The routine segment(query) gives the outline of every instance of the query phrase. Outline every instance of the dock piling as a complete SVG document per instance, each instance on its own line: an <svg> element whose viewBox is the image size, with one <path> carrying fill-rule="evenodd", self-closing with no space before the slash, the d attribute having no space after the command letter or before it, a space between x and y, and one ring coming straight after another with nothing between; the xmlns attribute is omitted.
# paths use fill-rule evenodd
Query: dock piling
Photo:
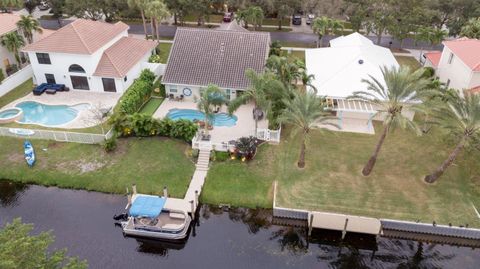
<svg viewBox="0 0 480 269"><path fill-rule="evenodd" d="M190 201L191 207L191 212L192 220L194 220L195 216L195 208L194 201L192 200Z"/></svg>
<svg viewBox="0 0 480 269"><path fill-rule="evenodd" d="M348 218L346 218L345 221L344 230L343 228L342 235L342 240L344 239L346 235L348 222Z"/></svg>
<svg viewBox="0 0 480 269"><path fill-rule="evenodd" d="M307 221L309 221L308 226L308 236L311 236L312 231L313 227L313 213L312 215L309 211L308 216L309 220Z"/></svg>
<svg viewBox="0 0 480 269"><path fill-rule="evenodd" d="M198 207L199 199L199 194L198 190L195 190L195 207Z"/></svg>

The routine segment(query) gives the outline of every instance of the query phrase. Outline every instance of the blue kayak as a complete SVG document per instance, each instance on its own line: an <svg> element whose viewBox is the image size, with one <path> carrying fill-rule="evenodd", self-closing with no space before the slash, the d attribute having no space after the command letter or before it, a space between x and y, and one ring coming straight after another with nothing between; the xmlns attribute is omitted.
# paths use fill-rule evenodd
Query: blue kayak
<svg viewBox="0 0 480 269"><path fill-rule="evenodd" d="M24 143L24 149L25 159L28 165L31 167L34 165L35 161L35 154L33 146L30 141L26 140Z"/></svg>

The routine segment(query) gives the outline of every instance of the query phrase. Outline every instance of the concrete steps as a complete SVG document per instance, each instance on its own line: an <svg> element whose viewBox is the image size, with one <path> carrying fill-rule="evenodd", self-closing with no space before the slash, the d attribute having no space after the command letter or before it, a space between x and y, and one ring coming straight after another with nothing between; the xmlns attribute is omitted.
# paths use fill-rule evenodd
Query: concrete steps
<svg viewBox="0 0 480 269"><path fill-rule="evenodd" d="M196 167L199 171L208 171L209 167L210 154L210 150L208 149L200 149L198 158L197 162Z"/></svg>

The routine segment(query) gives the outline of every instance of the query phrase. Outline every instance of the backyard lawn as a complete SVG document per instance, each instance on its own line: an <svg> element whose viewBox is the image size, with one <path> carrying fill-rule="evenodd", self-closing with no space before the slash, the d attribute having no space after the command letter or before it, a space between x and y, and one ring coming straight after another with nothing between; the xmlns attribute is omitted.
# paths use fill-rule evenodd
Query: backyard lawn
<svg viewBox="0 0 480 269"><path fill-rule="evenodd" d="M406 56L395 56L396 59L398 63L402 66L406 66L410 67L411 70L416 70L420 68L421 68L421 66L419 62L414 57Z"/></svg>
<svg viewBox="0 0 480 269"><path fill-rule="evenodd" d="M163 138L141 138L119 139L117 151L110 153L106 153L101 146L72 143L63 143L51 141L32 140L37 156L37 162L33 168L28 168L23 158L23 140L14 138L0 137L1 148L0 153L0 179L4 179L46 185L54 185L66 188L78 188L106 192L125 193L125 188L136 182L139 193L163 194L163 186L167 186L171 195L175 197L183 197L187 189L194 170L194 163L185 155L185 151L189 148L188 144L175 140Z"/></svg>
<svg viewBox="0 0 480 269"><path fill-rule="evenodd" d="M160 58L160 62L163 63L167 63L171 48L173 44L171 43L160 43L158 46Z"/></svg>
<svg viewBox="0 0 480 269"><path fill-rule="evenodd" d="M32 79L29 79L11 91L4 95L0 97L0 109L6 105L16 100L29 94L33 89L33 84Z"/></svg>
<svg viewBox="0 0 480 269"><path fill-rule="evenodd" d="M156 111L163 101L163 98L150 98L150 100L141 108L140 113L148 114L149 115L153 115L155 111Z"/></svg>
<svg viewBox="0 0 480 269"><path fill-rule="evenodd" d="M480 220L476 215L472 205L480 209L480 154L474 151L469 155L463 154L439 181L431 186L423 182L423 177L443 161L453 146L432 130L433 133L420 137L400 130L388 137L377 161L377 165L370 177L362 177L361 170L374 148L380 130L378 125L376 136L347 133L332 132L324 134L314 131L307 147L307 166L303 170L295 168L299 149L299 141L288 134L288 130L283 132L281 145L263 145L256 159L248 163L241 163L237 161L228 161L224 163L215 163L210 170L202 196L202 201L208 203L228 203L239 206L262 207L272 207L272 185L274 180L278 180L277 204L284 207L344 213L382 218L388 218L427 222L434 220L438 223L459 225L467 223L471 226L480 227Z"/></svg>

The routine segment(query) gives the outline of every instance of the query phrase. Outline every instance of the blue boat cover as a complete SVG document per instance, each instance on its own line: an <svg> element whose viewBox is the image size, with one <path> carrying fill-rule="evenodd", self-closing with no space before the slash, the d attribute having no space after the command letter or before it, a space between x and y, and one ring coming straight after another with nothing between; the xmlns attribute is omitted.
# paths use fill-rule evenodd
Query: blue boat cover
<svg viewBox="0 0 480 269"><path fill-rule="evenodd" d="M135 217L147 217L154 218L158 216L161 212L165 204L166 200L165 198L154 196L137 196L129 210L129 215Z"/></svg>

